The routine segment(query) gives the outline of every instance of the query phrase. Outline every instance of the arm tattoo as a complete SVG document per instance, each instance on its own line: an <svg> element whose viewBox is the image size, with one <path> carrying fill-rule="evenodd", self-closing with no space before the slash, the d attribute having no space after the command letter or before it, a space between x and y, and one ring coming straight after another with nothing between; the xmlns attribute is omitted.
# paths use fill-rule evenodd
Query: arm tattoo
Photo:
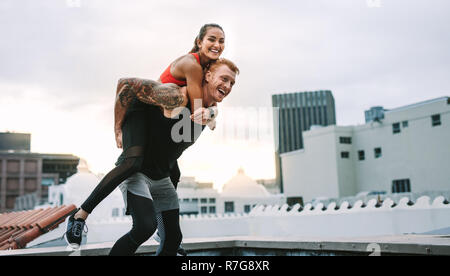
<svg viewBox="0 0 450 276"><path fill-rule="evenodd" d="M167 109L173 109L179 106L183 103L183 96L178 86L174 84L164 84L156 83L156 85L150 81L145 80L140 88L137 93L138 99L143 102L149 104L158 105L163 107Z"/></svg>
<svg viewBox="0 0 450 276"><path fill-rule="evenodd" d="M171 84L163 84L150 80L131 78L133 79L122 79L118 85L121 86L119 94L119 99L123 107L127 107L134 98L135 98L147 104L155 105L170 109L180 106L183 101L183 96L178 86Z"/></svg>
<svg viewBox="0 0 450 276"><path fill-rule="evenodd" d="M120 79L117 87L115 108L114 111L114 127L116 134L121 129L125 116L126 112L133 100L137 98L140 101L145 103L162 107L168 109L173 109L179 106L183 103L183 95L178 86L174 84L163 84L150 80L134 78L125 78Z"/></svg>

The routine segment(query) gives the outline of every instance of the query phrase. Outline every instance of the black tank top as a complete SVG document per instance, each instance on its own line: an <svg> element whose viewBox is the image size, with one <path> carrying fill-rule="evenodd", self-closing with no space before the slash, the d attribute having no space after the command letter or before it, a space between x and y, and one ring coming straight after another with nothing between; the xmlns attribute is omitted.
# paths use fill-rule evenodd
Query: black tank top
<svg viewBox="0 0 450 276"><path fill-rule="evenodd" d="M176 165L177 160L187 148L194 144L201 134L205 127L195 123L190 119L190 104L188 104L178 116L179 117L173 119L165 117L159 107L148 105L146 112L148 142L145 152L142 172L150 178L156 180L169 177L171 169Z"/></svg>

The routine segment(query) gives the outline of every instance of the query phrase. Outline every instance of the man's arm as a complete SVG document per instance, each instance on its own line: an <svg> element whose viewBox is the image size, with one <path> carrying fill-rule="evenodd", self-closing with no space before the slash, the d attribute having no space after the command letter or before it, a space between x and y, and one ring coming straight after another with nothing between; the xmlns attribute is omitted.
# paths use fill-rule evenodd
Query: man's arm
<svg viewBox="0 0 450 276"><path fill-rule="evenodd" d="M177 85L173 84L162 84L158 82L150 80L134 78L123 78L119 80L116 93L116 98L114 112L114 128L117 146L120 148L122 147L122 136L121 129L125 116L127 110L132 102L135 98L147 104L155 105L167 109L172 109L182 105L185 100L185 98Z"/></svg>

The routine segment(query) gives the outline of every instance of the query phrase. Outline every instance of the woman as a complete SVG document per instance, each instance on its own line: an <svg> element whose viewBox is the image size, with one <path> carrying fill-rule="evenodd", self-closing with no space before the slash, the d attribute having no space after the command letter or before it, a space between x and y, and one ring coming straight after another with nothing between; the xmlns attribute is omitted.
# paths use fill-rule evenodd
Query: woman
<svg viewBox="0 0 450 276"><path fill-rule="evenodd" d="M202 99L202 92L203 70L220 57L224 49L224 31L218 24L208 24L203 26L195 40L195 44L190 53L179 58L172 63L160 77L161 83L148 80L136 79L120 79L118 86L115 110L115 130L117 146L123 148L123 152L113 170L106 175L76 213L69 218L66 235L67 242L74 247L78 247L81 243L81 234L85 221L94 208L121 183L131 176L140 171L144 160L143 156L148 139L145 132L146 116L146 104L153 104L161 107L167 116L174 115L169 111L188 99L182 94L176 85L187 87L189 101L194 104L196 99ZM153 201L126 190L126 202L133 219L133 229L117 242L111 253L119 252L123 255L134 253L138 246L150 237L156 229L155 207ZM218 112L213 109L201 106L197 108L191 103L192 119L198 122L200 120L204 124ZM179 210L164 210L167 215L165 219L163 212L161 220L172 226ZM173 185L177 184L179 177L179 172L177 164L170 175ZM172 253L174 248L166 250L162 249L162 255ZM170 246L170 243L162 242L162 246ZM127 130L127 133L122 134L122 130ZM166 240L170 240L168 234Z"/></svg>

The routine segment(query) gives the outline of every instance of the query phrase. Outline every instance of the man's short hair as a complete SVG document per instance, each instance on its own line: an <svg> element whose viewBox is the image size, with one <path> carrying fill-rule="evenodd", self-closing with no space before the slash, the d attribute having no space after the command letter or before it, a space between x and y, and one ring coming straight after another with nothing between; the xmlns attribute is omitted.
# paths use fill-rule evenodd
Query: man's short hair
<svg viewBox="0 0 450 276"><path fill-rule="evenodd" d="M214 71L215 68L221 65L227 65L231 71L238 75L240 73L239 69L233 62L229 60L224 58L221 58L217 60L210 65L209 69L211 72Z"/></svg>

